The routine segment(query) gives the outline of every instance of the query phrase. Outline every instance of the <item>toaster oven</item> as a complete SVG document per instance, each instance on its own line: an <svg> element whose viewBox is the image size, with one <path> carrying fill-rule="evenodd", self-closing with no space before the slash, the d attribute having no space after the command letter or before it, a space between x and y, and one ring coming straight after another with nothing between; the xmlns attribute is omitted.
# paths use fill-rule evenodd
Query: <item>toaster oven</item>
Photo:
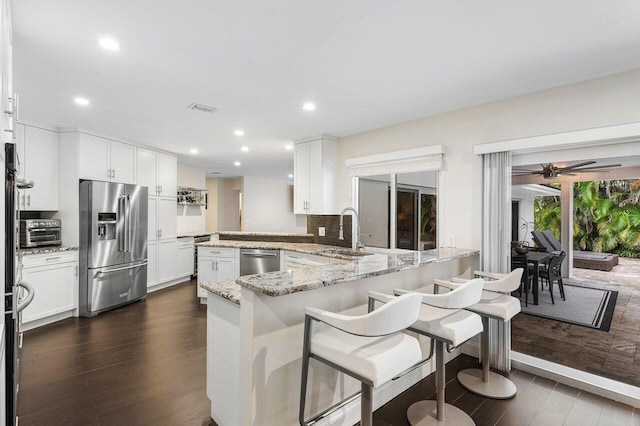
<svg viewBox="0 0 640 426"><path fill-rule="evenodd" d="M59 219L25 219L20 221L20 248L29 248L45 246L57 246L61 245L61 223Z"/></svg>

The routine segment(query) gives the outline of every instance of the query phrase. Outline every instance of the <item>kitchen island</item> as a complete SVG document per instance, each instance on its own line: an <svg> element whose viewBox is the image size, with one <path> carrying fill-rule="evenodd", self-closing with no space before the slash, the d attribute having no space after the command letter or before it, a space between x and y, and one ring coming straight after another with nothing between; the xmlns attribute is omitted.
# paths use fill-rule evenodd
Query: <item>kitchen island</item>
<svg viewBox="0 0 640 426"><path fill-rule="evenodd" d="M212 400L211 416L220 425L298 425L298 412L304 315L305 307L310 306L348 314L364 314L367 310L367 292L371 290L391 293L394 288L415 289L430 283L432 279L469 274L478 267L479 253L474 250L449 248L417 252L374 254L345 262L248 276L200 285L207 293L207 395ZM326 366L312 361L310 369L306 419L359 391L359 382ZM374 391L374 403L377 408L433 371L428 363L422 367ZM352 425L358 421L360 400L356 399L329 418L325 418L320 424ZM426 357L429 343L423 342Z"/></svg>

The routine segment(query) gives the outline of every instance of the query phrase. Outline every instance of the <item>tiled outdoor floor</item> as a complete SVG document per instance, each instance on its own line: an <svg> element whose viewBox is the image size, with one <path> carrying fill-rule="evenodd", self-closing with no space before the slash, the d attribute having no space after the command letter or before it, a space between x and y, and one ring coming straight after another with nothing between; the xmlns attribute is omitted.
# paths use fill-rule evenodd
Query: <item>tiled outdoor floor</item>
<svg viewBox="0 0 640 426"><path fill-rule="evenodd" d="M640 259L620 258L619 265L609 272L598 271L574 268L574 278L564 280L565 284L577 285L619 291L610 332L606 332L523 314L519 314L512 320L512 347L516 351L640 387Z"/></svg>

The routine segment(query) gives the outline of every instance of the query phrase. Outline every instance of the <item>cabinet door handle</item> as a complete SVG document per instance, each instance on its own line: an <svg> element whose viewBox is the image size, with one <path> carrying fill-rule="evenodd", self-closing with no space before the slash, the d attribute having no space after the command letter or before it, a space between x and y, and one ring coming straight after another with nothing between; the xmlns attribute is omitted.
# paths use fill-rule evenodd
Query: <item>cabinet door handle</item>
<svg viewBox="0 0 640 426"><path fill-rule="evenodd" d="M164 186L160 185L160 194L164 193L163 192L163 187Z"/></svg>
<svg viewBox="0 0 640 426"><path fill-rule="evenodd" d="M61 257L59 256L57 257L49 257L45 259L47 262L51 261L55 261L60 260Z"/></svg>
<svg viewBox="0 0 640 426"><path fill-rule="evenodd" d="M112 178L116 179L115 178L116 176L116 172L115 169L112 169Z"/></svg>
<svg viewBox="0 0 640 426"><path fill-rule="evenodd" d="M27 206L30 207L30 195L27 195Z"/></svg>

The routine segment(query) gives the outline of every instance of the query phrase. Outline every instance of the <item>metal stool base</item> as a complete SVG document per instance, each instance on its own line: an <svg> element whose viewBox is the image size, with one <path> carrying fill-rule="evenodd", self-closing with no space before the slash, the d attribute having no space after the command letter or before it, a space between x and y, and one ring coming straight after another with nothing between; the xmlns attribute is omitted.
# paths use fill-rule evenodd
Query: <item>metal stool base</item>
<svg viewBox="0 0 640 426"><path fill-rule="evenodd" d="M487 382L483 382L483 371L480 369L466 369L459 372L457 377L462 386L474 393L486 397L496 399L508 399L514 397L516 393L516 386L511 380L495 372L489 372L489 378Z"/></svg>
<svg viewBox="0 0 640 426"><path fill-rule="evenodd" d="M437 401L433 400L425 400L414 403L410 406L407 412L407 416L409 423L413 426L426 426L439 425L462 426L475 426L475 423L470 416L455 406L448 404L444 404L444 421L438 421L436 412L437 410Z"/></svg>

